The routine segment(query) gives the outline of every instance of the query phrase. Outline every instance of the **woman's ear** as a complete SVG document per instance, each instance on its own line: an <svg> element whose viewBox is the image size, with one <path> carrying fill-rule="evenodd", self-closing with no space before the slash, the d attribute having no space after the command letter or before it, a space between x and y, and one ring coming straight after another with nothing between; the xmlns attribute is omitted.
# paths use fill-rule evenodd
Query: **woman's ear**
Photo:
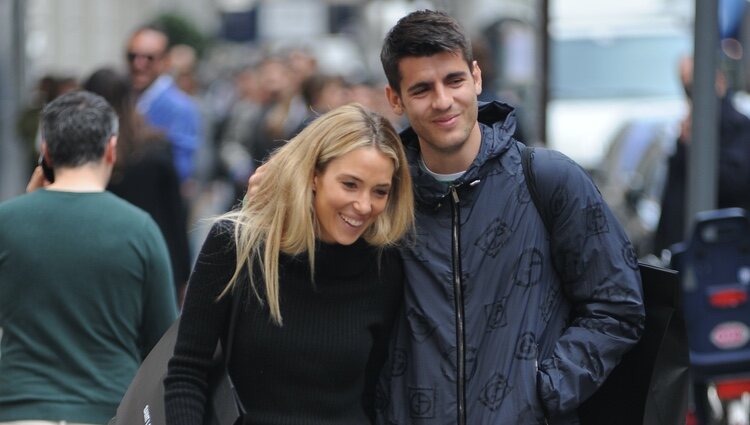
<svg viewBox="0 0 750 425"><path fill-rule="evenodd" d="M316 174L313 178L311 188L314 195L316 193L317 185L317 180L318 176Z"/></svg>

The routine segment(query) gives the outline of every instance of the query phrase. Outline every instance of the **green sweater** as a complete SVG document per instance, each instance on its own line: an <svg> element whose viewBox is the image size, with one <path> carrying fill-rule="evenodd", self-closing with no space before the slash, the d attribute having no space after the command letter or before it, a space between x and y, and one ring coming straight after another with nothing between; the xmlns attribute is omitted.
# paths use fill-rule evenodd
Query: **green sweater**
<svg viewBox="0 0 750 425"><path fill-rule="evenodd" d="M39 190L0 204L0 422L19 420L46 420L104 424L114 415L119 402L144 357L166 329L176 319L177 310L167 250L159 230L149 215L108 192L80 193Z"/></svg>

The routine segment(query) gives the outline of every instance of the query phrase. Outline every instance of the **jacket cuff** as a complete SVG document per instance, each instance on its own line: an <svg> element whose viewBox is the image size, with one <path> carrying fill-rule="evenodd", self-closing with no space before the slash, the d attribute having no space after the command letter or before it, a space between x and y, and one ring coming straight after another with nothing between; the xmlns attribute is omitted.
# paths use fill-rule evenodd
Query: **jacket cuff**
<svg viewBox="0 0 750 425"><path fill-rule="evenodd" d="M545 418L550 418L553 414L557 412L557 407L560 403L558 391L555 391L551 376L544 371L540 363L537 368L537 394L544 412Z"/></svg>

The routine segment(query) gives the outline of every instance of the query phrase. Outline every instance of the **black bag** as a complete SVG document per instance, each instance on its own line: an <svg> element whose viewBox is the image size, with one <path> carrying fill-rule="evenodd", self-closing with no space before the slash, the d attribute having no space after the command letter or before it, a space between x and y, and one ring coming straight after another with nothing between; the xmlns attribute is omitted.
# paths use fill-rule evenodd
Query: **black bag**
<svg viewBox="0 0 750 425"><path fill-rule="evenodd" d="M598 391L578 408L581 425L684 425L687 411L689 384L689 356L687 336L681 304L680 282L676 271L638 263L643 287L646 318L643 335L635 347L626 353ZM542 209L543 203L539 198L531 168L533 149L519 144L523 172L532 199L548 229L550 228Z"/></svg>
<svg viewBox="0 0 750 425"><path fill-rule="evenodd" d="M115 417L110 420L109 425L164 425L166 421L164 402L164 378L167 372L168 361L172 357L178 332L179 318L166 332L144 360L119 405ZM209 397L205 412L204 425L236 425L241 423L245 412L227 370L231 351L238 312L240 296L234 294L227 341L227 348L224 352L219 344L214 356L215 368L211 375L212 379L209 385Z"/></svg>
<svg viewBox="0 0 750 425"><path fill-rule="evenodd" d="M679 303L681 296L677 271L640 264L640 272L643 285L646 319L644 332L638 344L626 354L601 387L594 395L580 406L578 410L582 425L641 425L685 425L689 386L689 356L684 319Z"/></svg>

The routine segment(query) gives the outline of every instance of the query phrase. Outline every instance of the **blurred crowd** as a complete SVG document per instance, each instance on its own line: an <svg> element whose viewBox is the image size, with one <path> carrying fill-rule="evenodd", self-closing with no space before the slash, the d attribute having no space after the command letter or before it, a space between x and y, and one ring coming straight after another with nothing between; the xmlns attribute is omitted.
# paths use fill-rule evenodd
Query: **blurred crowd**
<svg viewBox="0 0 750 425"><path fill-rule="evenodd" d="M125 124L121 126L121 142L118 146L118 165L108 189L149 212L161 226L172 255L176 281L184 281L208 228L205 220L228 210L242 199L250 175L267 157L269 153L293 137L316 116L346 103L357 102L384 115L400 130L407 124L391 111L383 92L384 83L365 76L342 75L323 70L311 50L301 45L252 49L242 59L218 69L216 64L199 57L195 49L183 44L171 45L165 30L157 26L149 25L136 30L128 40L123 40L123 55L127 67L106 67L95 70L89 75L46 74L37 81L31 103L19 115L18 130L26 148L29 175L38 162L41 139L39 132L39 117L42 107L64 93L79 89L94 91L112 103ZM172 90L178 91L166 105L154 100L169 80ZM175 242L185 238L175 234L174 223L184 223L187 243ZM172 170L164 170L164 154L172 157ZM182 205L177 207L172 193L177 190ZM174 185L164 175L176 174ZM172 146L165 151L165 143Z"/></svg>

